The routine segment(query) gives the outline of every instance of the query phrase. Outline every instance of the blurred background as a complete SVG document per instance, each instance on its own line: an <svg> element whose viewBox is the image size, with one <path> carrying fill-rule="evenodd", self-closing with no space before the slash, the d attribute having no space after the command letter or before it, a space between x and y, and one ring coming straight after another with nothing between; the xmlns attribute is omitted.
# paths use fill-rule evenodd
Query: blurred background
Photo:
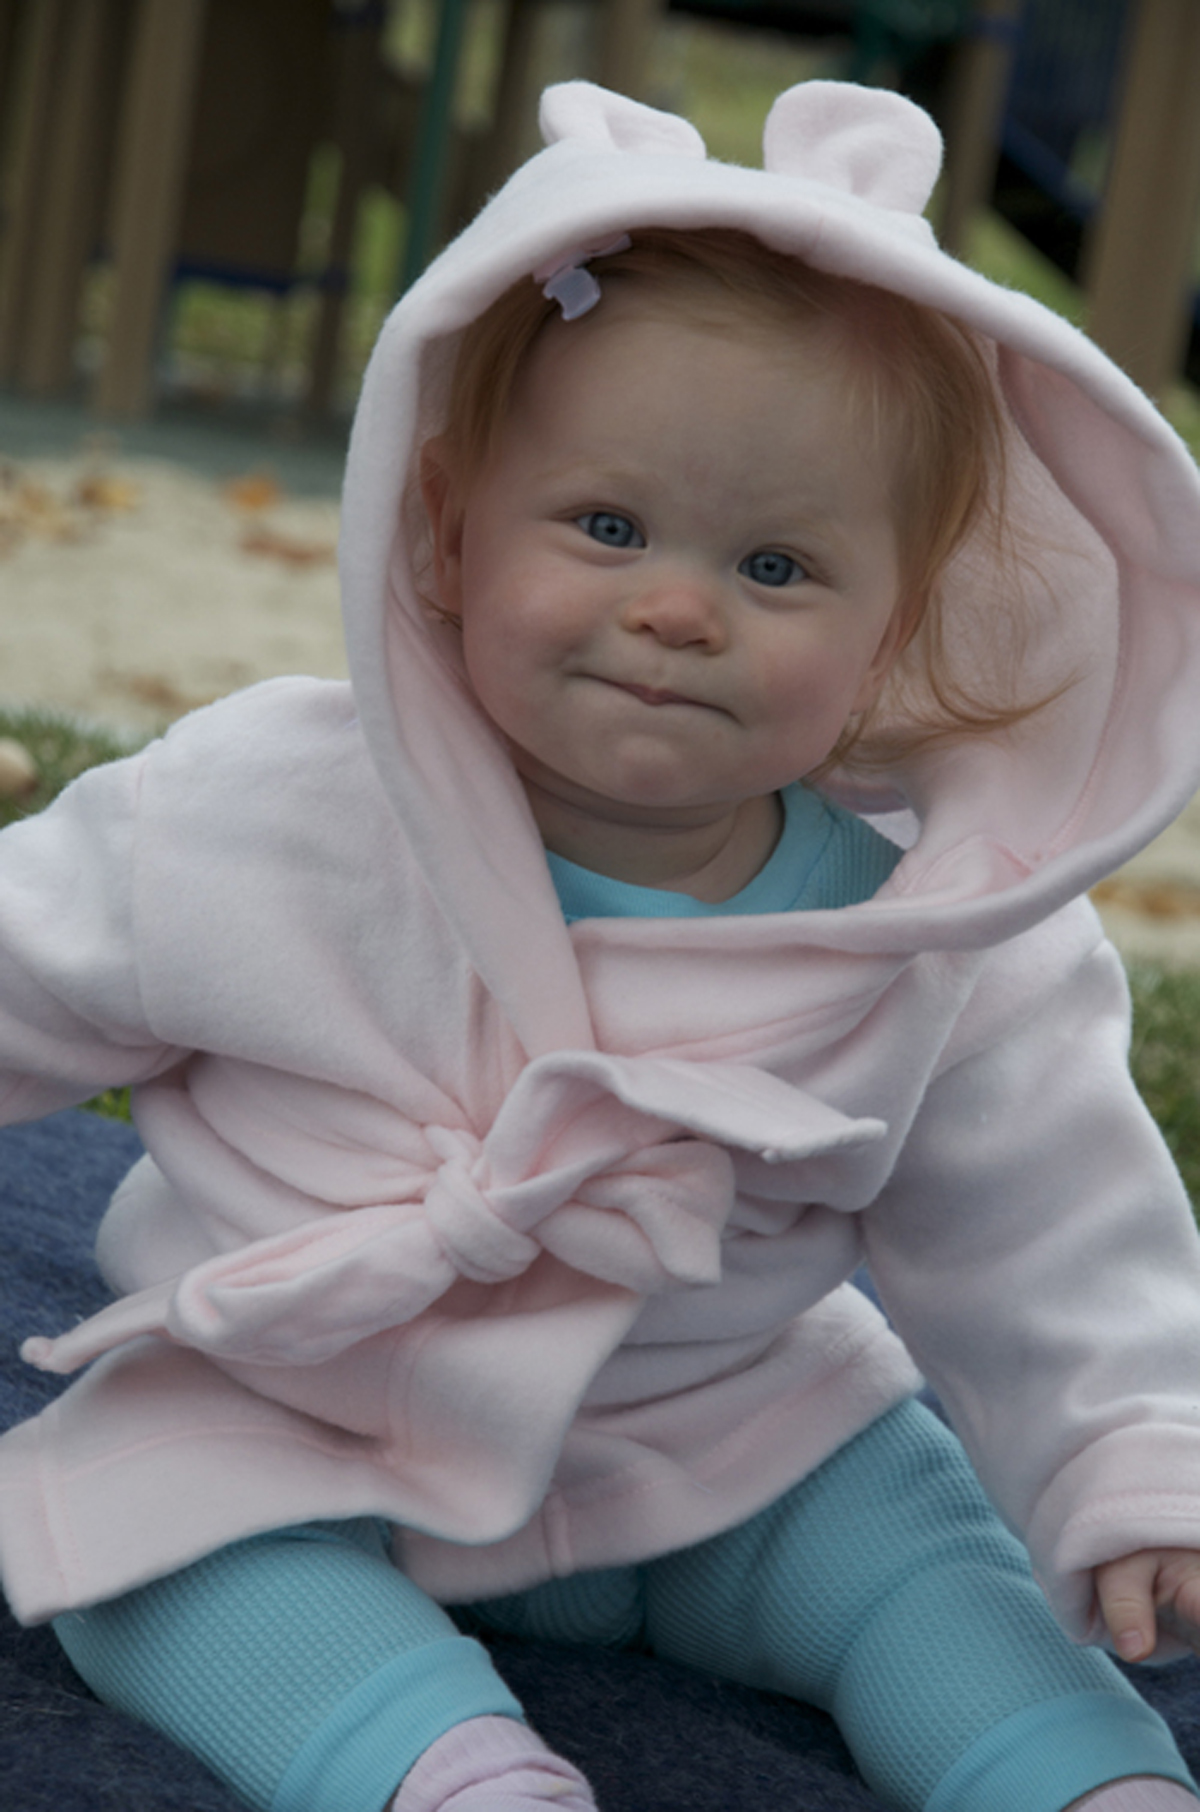
<svg viewBox="0 0 1200 1812"><path fill-rule="evenodd" d="M933 111L947 138L946 172L932 211L944 243L964 257L1036 291L1077 319L1192 431L1180 379L1200 380L1195 254L1200 194L1200 7L1195 0L0 0L0 384L16 398L76 401L107 421L135 420L182 402L301 431L345 418L382 315L442 242L537 144L536 97L546 82L583 75L693 118L717 156L758 163L762 117L776 92L813 74L899 87Z"/></svg>

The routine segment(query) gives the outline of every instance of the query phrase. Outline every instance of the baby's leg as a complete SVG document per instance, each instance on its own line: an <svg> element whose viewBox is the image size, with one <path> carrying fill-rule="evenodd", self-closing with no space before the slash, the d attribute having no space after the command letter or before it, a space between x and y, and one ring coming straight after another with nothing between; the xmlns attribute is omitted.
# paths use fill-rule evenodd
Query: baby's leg
<svg viewBox="0 0 1200 1812"><path fill-rule="evenodd" d="M1138 1774L1191 1780L1166 1727L1099 1651L1075 1648L1057 1628L1030 1572L1024 1549L1000 1525L955 1438L915 1402L884 1416L786 1496L743 1527L648 1566L645 1581L647 1635L657 1654L817 1704L834 1715L865 1779L895 1812L1058 1812L1105 1783Z"/></svg>
<svg viewBox="0 0 1200 1812"><path fill-rule="evenodd" d="M197 1754L253 1807L292 1812L432 1812L453 1795L455 1812L535 1812L549 1801L565 1812L594 1812L594 1802L577 1772L543 1747L479 1644L461 1635L447 1615L389 1563L382 1525L365 1520L273 1532L222 1550L178 1573L107 1603L57 1618L55 1631L77 1670L102 1699L154 1725Z"/></svg>

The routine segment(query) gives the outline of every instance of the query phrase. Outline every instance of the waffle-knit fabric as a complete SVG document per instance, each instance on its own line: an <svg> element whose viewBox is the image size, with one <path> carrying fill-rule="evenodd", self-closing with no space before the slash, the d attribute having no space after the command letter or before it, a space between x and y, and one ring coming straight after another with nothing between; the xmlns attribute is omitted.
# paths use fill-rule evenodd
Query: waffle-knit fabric
<svg viewBox="0 0 1200 1812"><path fill-rule="evenodd" d="M624 1642L639 1617L645 1641L663 1658L819 1705L834 1716L866 1781L899 1812L1051 1812L1120 1775L1154 1774L1191 1784L1167 1727L1099 1651L1073 1647L1054 1623L1020 1544L1000 1525L956 1439L921 1405L911 1401L883 1417L775 1504L739 1528L639 1569L616 1569L559 1581L475 1608L486 1622L529 1637Z"/></svg>
<svg viewBox="0 0 1200 1812"><path fill-rule="evenodd" d="M784 1498L738 1529L645 1566L586 1574L472 1607L478 1621L528 1636L621 1645L640 1639L665 1658L824 1706L836 1718L865 1778L897 1812L1052 1812L1119 1775L1152 1774L1190 1783L1166 1727L1099 1652L1073 1648L1053 1623L1019 1544L1000 1527L956 1441L922 1406L909 1402L878 1421ZM491 1713L519 1717L519 1708L478 1647L389 1563L380 1526L368 1522L286 1531L240 1544L116 1602L58 1620L56 1627L73 1661L100 1696L154 1723L202 1756L253 1805L277 1812L375 1812L430 1743L460 1721Z"/></svg>
<svg viewBox="0 0 1200 1812"><path fill-rule="evenodd" d="M647 1629L655 1651L759 1686L799 1696L832 1712L866 1781L898 1812L927 1808L932 1812L1053 1812L1117 1774L1166 1774L1186 1784L1190 1779L1166 1727L1100 1652L1072 1647L1054 1624L1019 1543L999 1523L955 1438L921 1405L911 1401L880 1420L785 1497L742 1528L654 1565L647 1577ZM1036 1708L1039 1728L1018 1733L987 1770L971 1772L970 1753L1008 1720ZM937 1791L954 1769L962 1785L950 1801Z"/></svg>
<svg viewBox="0 0 1200 1812"><path fill-rule="evenodd" d="M620 881L580 866L547 851L548 864L567 923L583 918L631 917L652 918L689 918L817 910L842 907L872 898L891 874L904 852L862 819L802 785L793 784L780 792L785 818L779 839L767 863L738 894L718 902L705 902L687 894Z"/></svg>
<svg viewBox="0 0 1200 1812"><path fill-rule="evenodd" d="M387 1560L382 1526L365 1520L292 1529L234 1544L173 1575L107 1603L57 1618L54 1628L73 1665L99 1697L160 1729L196 1754L253 1807L284 1812L379 1812L414 1761L437 1737L464 1718L492 1714L520 1717L520 1708L477 1643L461 1635L446 1614Z"/></svg>

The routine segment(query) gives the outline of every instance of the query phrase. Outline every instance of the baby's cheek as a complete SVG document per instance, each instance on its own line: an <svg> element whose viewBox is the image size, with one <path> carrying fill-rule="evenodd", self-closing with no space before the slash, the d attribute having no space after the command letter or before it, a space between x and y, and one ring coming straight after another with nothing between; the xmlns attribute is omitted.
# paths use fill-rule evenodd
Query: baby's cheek
<svg viewBox="0 0 1200 1812"><path fill-rule="evenodd" d="M818 723L831 723L839 716L844 688L839 682L841 677L831 663L786 648L766 674L761 690L762 721L765 728L776 728L781 732L803 725L813 728Z"/></svg>

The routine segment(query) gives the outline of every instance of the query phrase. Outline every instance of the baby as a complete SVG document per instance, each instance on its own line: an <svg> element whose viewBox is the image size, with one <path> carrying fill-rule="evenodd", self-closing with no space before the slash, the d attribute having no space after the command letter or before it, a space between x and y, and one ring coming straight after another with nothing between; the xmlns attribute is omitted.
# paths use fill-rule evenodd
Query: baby
<svg viewBox="0 0 1200 1812"><path fill-rule="evenodd" d="M765 172L712 164L687 124L579 83L544 98L547 150L518 173L395 311L368 372L347 474L342 566L353 688L280 680L194 715L140 757L94 772L0 844L0 1102L12 1120L130 1081L147 1153L115 1196L97 1250L119 1300L63 1337L25 1342L32 1363L82 1375L51 1410L0 1441L0 1563L17 1614L47 1619L93 1690L191 1746L251 1805L275 1812L588 1812L586 1781L536 1738L477 1637L491 1629L649 1651L831 1710L866 1781L895 1812L1184 1812L1197 1791L1168 1731L1095 1645L1141 1660L1200 1642L1200 1243L1175 1170L1127 1075L1124 979L1082 892L1170 818L1199 781L1200 485L1184 450L1130 385L1070 327L947 260L920 217L939 155L931 122L896 95L812 82L781 97L767 125ZM865 1259L897 1333L850 1281ZM955 1432L915 1401L921 1366Z"/></svg>

